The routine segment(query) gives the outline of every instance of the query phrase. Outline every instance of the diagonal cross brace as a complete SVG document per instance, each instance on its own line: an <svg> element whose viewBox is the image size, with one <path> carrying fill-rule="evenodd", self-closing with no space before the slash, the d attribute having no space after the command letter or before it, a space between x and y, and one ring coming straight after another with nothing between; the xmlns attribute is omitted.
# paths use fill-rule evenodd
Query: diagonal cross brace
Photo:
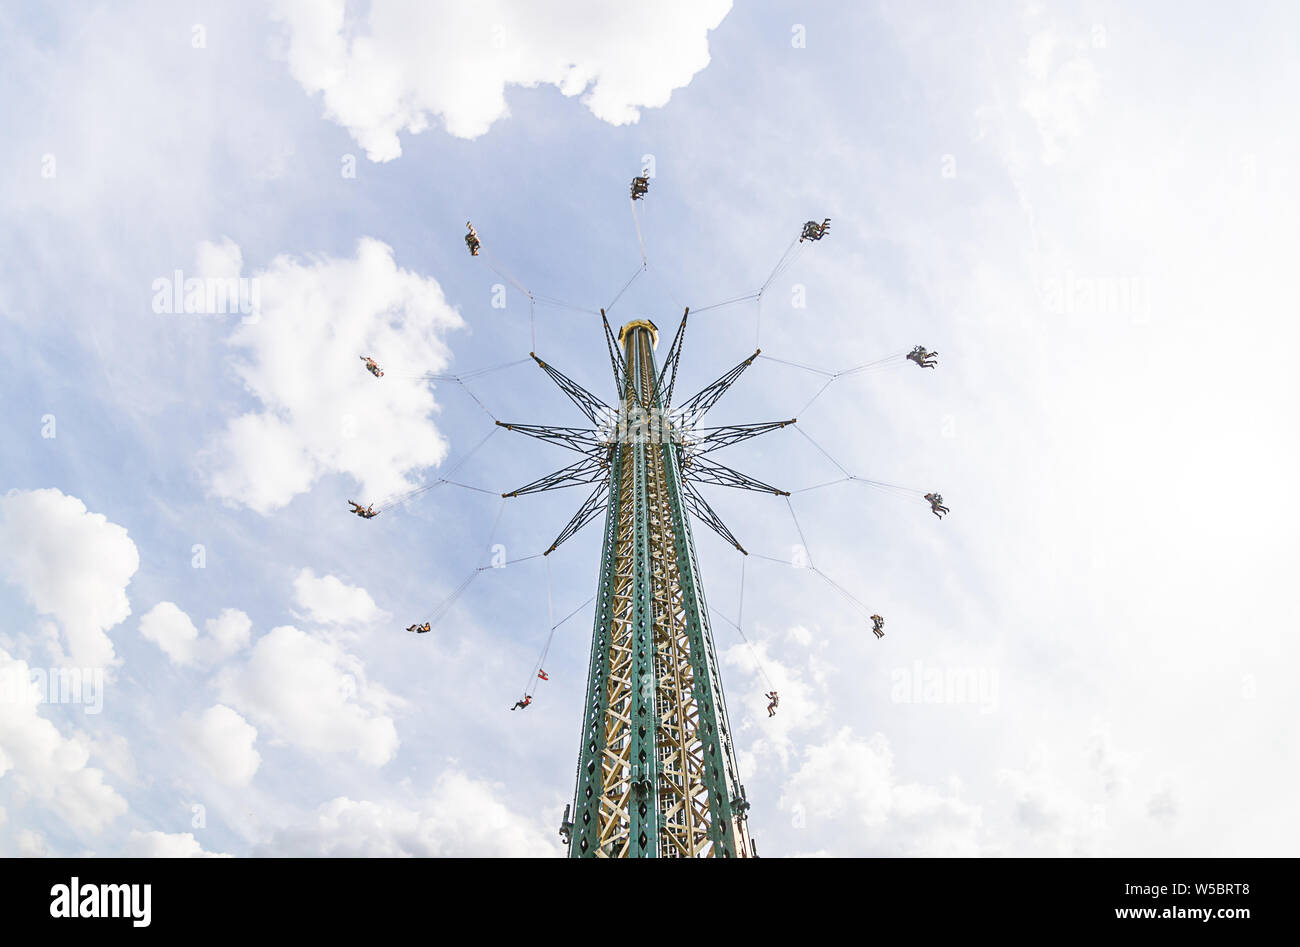
<svg viewBox="0 0 1300 947"><path fill-rule="evenodd" d="M667 412L671 409L672 397L682 350L685 330L690 309L686 307L656 382L656 390L661 393L661 410ZM664 380L667 376L669 385L664 389Z"/></svg>
<svg viewBox="0 0 1300 947"><path fill-rule="evenodd" d="M710 459L696 455L687 459L683 466L683 478L696 483L709 484L769 493L780 496L790 496L789 492L764 483Z"/></svg>
<svg viewBox="0 0 1300 947"><path fill-rule="evenodd" d="M592 423L598 427L614 414L613 409L592 393L545 362L531 352L530 355Z"/></svg>
<svg viewBox="0 0 1300 947"><path fill-rule="evenodd" d="M609 478L609 470L604 460L603 454L589 454L580 461L544 476L511 492L503 493L503 497L508 498L589 483L596 483Z"/></svg>
<svg viewBox="0 0 1300 947"><path fill-rule="evenodd" d="M753 354L693 396L673 413L674 418L680 418L683 427L692 427L709 411L759 355L762 350L756 350Z"/></svg>
<svg viewBox="0 0 1300 947"><path fill-rule="evenodd" d="M689 454L698 456L784 427L796 423L796 418L784 421L762 422L739 425L728 425L705 428L699 428L692 432L688 447Z"/></svg>
<svg viewBox="0 0 1300 947"><path fill-rule="evenodd" d="M606 507L606 498L610 484L608 479L600 482L543 555L548 555L574 535L601 512Z"/></svg>
<svg viewBox="0 0 1300 947"><path fill-rule="evenodd" d="M744 554L748 555L747 551L741 545L694 485L688 481L682 481L685 505L691 514L708 526L723 539Z"/></svg>
<svg viewBox="0 0 1300 947"><path fill-rule="evenodd" d="M614 375L616 393L620 402L623 398L623 388L627 374L625 362L616 337L609 323L604 308L600 310L608 350Z"/></svg>
<svg viewBox="0 0 1300 947"><path fill-rule="evenodd" d="M542 425L519 424L497 421L497 425L511 431L521 433L534 438L554 443L580 453L587 454L603 446L600 441L596 430L588 428Z"/></svg>

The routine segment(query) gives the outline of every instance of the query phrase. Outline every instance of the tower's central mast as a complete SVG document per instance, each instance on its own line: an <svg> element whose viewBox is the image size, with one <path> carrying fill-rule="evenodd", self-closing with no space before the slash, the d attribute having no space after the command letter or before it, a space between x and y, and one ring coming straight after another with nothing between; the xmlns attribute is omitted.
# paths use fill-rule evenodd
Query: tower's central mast
<svg viewBox="0 0 1300 947"><path fill-rule="evenodd" d="M637 320L624 326L618 336L623 358L617 430L610 432L608 447L610 487L569 854L576 857L743 857L751 854L743 796L688 515L681 439L664 418L654 354L658 332L652 322Z"/></svg>

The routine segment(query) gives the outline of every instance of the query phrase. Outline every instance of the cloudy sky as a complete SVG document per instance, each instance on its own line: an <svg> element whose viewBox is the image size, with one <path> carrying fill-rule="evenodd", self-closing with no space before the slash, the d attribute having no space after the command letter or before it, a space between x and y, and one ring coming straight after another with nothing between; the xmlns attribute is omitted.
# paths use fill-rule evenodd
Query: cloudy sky
<svg viewBox="0 0 1300 947"><path fill-rule="evenodd" d="M953 513L940 523L917 498L854 480L779 498L715 489L707 495L752 555L747 561L701 527L698 546L761 855L1294 855L1300 847L1296 592L1295 430L1300 139L1290 115L1300 78L1295 4L1115 3L854 4L678 0L656 3L242 2L6 4L0 12L0 302L9 368L0 378L6 437L0 469L0 854L559 855L558 822L571 793L600 537L592 527L545 560L538 558L581 500L577 490L503 501L497 495L568 461L558 448L494 431L492 419L576 425L582 418L530 361L531 350L606 397L610 370L592 309L672 327L678 314L754 292L808 219L832 218L832 232L773 280L762 297L703 312L693 321L679 384L693 391L761 346L764 354L714 411L718 423L799 418L799 424L718 457L793 492L850 475L943 493ZM245 313L177 302L176 280L243 277ZM510 714L548 635L548 570L557 630L533 707ZM901 364L825 380L921 343L941 354L937 371ZM345 506L436 483L453 479L362 523ZM647 269L626 195L630 177L649 164L654 176L641 221ZM883 641L819 572L887 619ZM472 260L461 239L470 218L491 254ZM62 669L81 673L80 701L50 685ZM502 367L461 383L420 378ZM403 627L434 615L434 634L413 637ZM769 720L762 692L781 690L781 713ZM379 382L359 365L366 353L386 368Z"/></svg>

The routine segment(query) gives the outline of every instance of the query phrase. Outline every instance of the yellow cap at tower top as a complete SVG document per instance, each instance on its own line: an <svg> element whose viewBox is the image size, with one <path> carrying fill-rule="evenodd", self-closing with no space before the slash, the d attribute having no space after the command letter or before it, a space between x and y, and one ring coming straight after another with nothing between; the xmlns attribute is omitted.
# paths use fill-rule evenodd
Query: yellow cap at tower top
<svg viewBox="0 0 1300 947"><path fill-rule="evenodd" d="M648 320L639 319L631 321L626 324L619 330L618 339L620 345L624 345L625 341L625 337L633 328L642 328L647 330L651 336L652 348L657 348L658 338L658 330L654 323Z"/></svg>

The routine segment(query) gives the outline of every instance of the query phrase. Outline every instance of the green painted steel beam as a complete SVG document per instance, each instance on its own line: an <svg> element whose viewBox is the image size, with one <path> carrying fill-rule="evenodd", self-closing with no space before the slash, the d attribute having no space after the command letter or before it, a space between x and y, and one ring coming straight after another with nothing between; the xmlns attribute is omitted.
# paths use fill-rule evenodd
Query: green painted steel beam
<svg viewBox="0 0 1300 947"><path fill-rule="evenodd" d="M610 631L613 615L616 549L620 499L617 479L613 479L608 496L604 542L599 579L599 591L595 611L594 627L573 811L574 828L569 841L569 856L574 857L595 857L598 839L599 823L598 815L603 786L603 760L605 748L605 726L610 668ZM623 445L616 445L611 462L616 476L621 469Z"/></svg>
<svg viewBox="0 0 1300 947"><path fill-rule="evenodd" d="M633 579L634 689L631 735L632 795L629 804L630 832L629 854L635 857L656 857L659 853L659 765L657 747L656 677L653 603L654 581L652 572L647 453L649 446L639 441L625 446L635 451ZM645 403L648 393L642 389L642 378L647 358L650 377L654 378L654 367L649 345L643 343L643 332L633 332L628 335L626 357L631 383L628 387L635 391L638 403Z"/></svg>

